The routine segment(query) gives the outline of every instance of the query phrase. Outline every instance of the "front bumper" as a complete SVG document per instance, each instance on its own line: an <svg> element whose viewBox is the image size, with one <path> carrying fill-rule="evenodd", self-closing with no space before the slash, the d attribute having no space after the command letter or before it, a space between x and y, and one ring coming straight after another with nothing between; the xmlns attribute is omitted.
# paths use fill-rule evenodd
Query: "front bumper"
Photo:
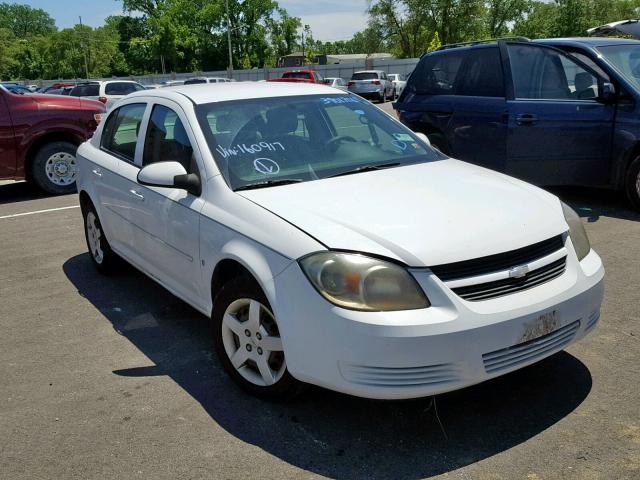
<svg viewBox="0 0 640 480"><path fill-rule="evenodd" d="M593 329L599 318L604 289L604 269L598 255L593 251L579 263L571 247L566 272L558 278L528 290L486 301L468 302L458 297L428 270L415 270L413 274L430 299L432 306L426 309L396 312L361 312L347 310L331 305L314 290L296 262L272 280L276 298L271 299L278 322L290 373L299 380L356 396L381 399L400 399L421 397L458 389L516 370L553 354L580 339Z"/></svg>

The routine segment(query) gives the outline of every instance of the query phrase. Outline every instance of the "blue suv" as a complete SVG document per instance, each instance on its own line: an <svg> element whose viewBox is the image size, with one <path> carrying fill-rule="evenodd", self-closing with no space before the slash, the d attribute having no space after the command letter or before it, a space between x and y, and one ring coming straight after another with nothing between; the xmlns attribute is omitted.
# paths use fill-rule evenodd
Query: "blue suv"
<svg viewBox="0 0 640 480"><path fill-rule="evenodd" d="M450 156L502 172L539 185L579 185L604 187L624 190L635 207L640 209L640 41L610 38L573 38L530 41L520 38L452 45L422 56L395 107L401 121L415 131L426 134L433 145Z"/></svg>

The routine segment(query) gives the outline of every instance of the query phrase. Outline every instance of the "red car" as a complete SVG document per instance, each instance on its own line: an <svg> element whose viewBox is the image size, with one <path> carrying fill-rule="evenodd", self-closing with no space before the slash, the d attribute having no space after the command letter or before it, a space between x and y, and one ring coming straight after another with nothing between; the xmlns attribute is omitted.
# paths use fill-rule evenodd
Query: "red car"
<svg viewBox="0 0 640 480"><path fill-rule="evenodd" d="M45 191L56 194L75 192L76 166L75 154L78 146L92 136L105 109L104 105L97 101L74 97L39 94L19 95L0 87L0 179L27 180L32 181Z"/></svg>
<svg viewBox="0 0 640 480"><path fill-rule="evenodd" d="M281 78L269 79L268 82L284 82L307 83L318 83L322 84L324 79L319 73L313 70L291 70L285 72Z"/></svg>

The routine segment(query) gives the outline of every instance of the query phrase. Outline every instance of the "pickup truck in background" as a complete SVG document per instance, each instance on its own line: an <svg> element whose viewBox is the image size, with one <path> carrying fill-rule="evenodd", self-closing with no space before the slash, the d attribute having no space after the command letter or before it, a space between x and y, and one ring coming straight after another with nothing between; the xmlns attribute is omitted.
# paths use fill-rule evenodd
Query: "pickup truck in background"
<svg viewBox="0 0 640 480"><path fill-rule="evenodd" d="M313 83L324 84L324 78L317 72L313 70L291 70L285 72L281 78L277 78L266 80L269 82L283 82L306 83Z"/></svg>
<svg viewBox="0 0 640 480"><path fill-rule="evenodd" d="M27 179L49 193L58 194L69 193L76 190L76 151L78 146L93 135L101 116L105 111L105 105L98 101L75 97L40 94L21 95L12 93L5 88L0 87L0 180L18 180Z"/></svg>

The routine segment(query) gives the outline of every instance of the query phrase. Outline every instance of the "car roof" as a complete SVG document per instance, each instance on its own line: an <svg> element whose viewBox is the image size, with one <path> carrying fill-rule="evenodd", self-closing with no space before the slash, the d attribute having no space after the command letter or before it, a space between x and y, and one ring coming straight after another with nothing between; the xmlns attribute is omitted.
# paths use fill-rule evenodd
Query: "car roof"
<svg viewBox="0 0 640 480"><path fill-rule="evenodd" d="M570 38L558 38L533 40L534 43L541 43L547 45L583 46L598 47L602 46L623 45L640 45L640 41L636 40L612 37L574 37Z"/></svg>
<svg viewBox="0 0 640 480"><path fill-rule="evenodd" d="M354 74L361 73L379 73L384 71L382 70L362 70L354 72Z"/></svg>
<svg viewBox="0 0 640 480"><path fill-rule="evenodd" d="M201 84L173 86L155 90L145 90L129 94L127 98L142 96L156 96L173 99L177 101L186 97L192 102L196 104L249 99L305 95L334 95L339 94L348 95L348 93L340 93L333 88L319 84L304 83L298 84L294 83L260 82L225 82L223 83Z"/></svg>

